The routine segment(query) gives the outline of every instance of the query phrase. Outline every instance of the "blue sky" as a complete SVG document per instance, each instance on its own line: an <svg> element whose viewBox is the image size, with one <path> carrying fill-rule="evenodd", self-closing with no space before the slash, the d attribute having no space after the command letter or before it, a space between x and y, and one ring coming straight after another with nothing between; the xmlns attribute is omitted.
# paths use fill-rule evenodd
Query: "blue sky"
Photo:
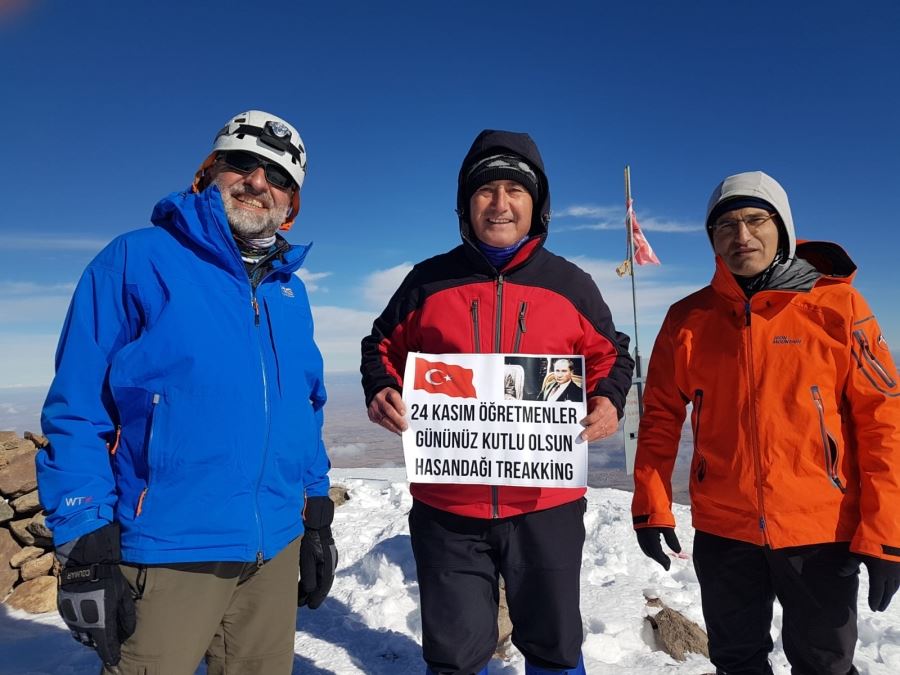
<svg viewBox="0 0 900 675"><path fill-rule="evenodd" d="M302 2L23 0L18 12L0 15L3 109L2 190L6 207L0 219L0 387L47 385L52 375L52 355L71 291L84 266L105 243L121 232L147 225L153 204L166 193L186 187L217 131L233 113L256 107L282 115L299 128L310 156L301 213L289 240L315 243L304 270L317 323L317 336L329 371L356 370L359 340L411 264L458 244L455 198L455 173L472 139L483 127L528 131L542 148L554 207L547 248L573 259L594 276L611 306L620 329L633 335L630 284L613 273L624 256L623 166L630 163L637 216L663 265L638 267L639 337L646 358L667 306L710 280L714 259L701 227L708 193L723 176L743 170L765 170L786 186L800 237L842 243L860 267L856 282L875 310L896 353L900 342L897 199L900 182L900 42L900 7L897 3L701 2Z"/></svg>

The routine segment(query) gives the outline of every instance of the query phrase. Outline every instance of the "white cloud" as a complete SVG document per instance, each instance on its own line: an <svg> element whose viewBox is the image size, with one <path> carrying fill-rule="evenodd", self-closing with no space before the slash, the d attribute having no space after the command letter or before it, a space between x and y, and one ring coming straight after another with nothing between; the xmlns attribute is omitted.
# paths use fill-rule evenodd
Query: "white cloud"
<svg viewBox="0 0 900 675"><path fill-rule="evenodd" d="M49 385L54 373L54 356L58 339L58 334L0 334L0 388L43 386Z"/></svg>
<svg viewBox="0 0 900 675"><path fill-rule="evenodd" d="M703 224L689 223L684 223L659 219L654 217L637 220L641 229L647 231L678 233L701 232L705 230Z"/></svg>
<svg viewBox="0 0 900 675"><path fill-rule="evenodd" d="M4 328L15 325L36 324L61 328L75 285L70 283L41 284L30 282L0 282L0 314Z"/></svg>
<svg viewBox="0 0 900 675"><path fill-rule="evenodd" d="M53 250L98 252L109 243L110 239L100 239L88 237L57 236L50 232L40 237L20 236L8 236L0 237L0 248L7 250Z"/></svg>
<svg viewBox="0 0 900 675"><path fill-rule="evenodd" d="M18 295L27 294L39 295L37 294L60 293L67 295L71 295L75 288L76 284L72 282L48 284L41 284L33 282L4 281L0 281L0 296L4 296L8 294L14 294Z"/></svg>
<svg viewBox="0 0 900 675"><path fill-rule="evenodd" d="M312 309L315 325L315 338L323 357L326 372L357 371L360 363L360 340L371 332L373 322L376 316L376 312L362 311L333 306L319 306L313 305Z"/></svg>
<svg viewBox="0 0 900 675"><path fill-rule="evenodd" d="M308 293L312 293L321 290L328 290L320 286L317 282L321 279L331 276L332 272L319 272L317 273L311 272L305 268L300 268L295 273L304 283Z"/></svg>
<svg viewBox="0 0 900 675"><path fill-rule="evenodd" d="M679 266L655 266L647 265L638 267L636 279L636 290L641 348L642 354L648 355L666 312L673 303L694 292L708 283L708 277L691 277ZM606 260L580 256L571 258L572 262L579 266L594 279L611 311L618 330L634 337L634 312L630 277L618 277L615 270L622 260Z"/></svg>
<svg viewBox="0 0 900 675"><path fill-rule="evenodd" d="M613 230L620 229L624 231L625 212L623 207L616 206L576 205L553 212L554 218L592 219L592 223L558 224L554 221L553 232L558 233L587 230ZM688 233L702 231L704 225L696 223L686 223L657 217L644 213L638 213L638 221L642 231L676 233Z"/></svg>
<svg viewBox="0 0 900 675"><path fill-rule="evenodd" d="M362 292L366 303L380 312L414 265L409 262L404 262L391 268L383 270L378 270L368 275L364 281Z"/></svg>
<svg viewBox="0 0 900 675"><path fill-rule="evenodd" d="M367 451L367 444L363 443L350 443L350 444L331 446L328 450L329 457L333 460L353 459L365 455Z"/></svg>
<svg viewBox="0 0 900 675"><path fill-rule="evenodd" d="M552 214L554 218L561 217L590 218L600 218L605 220L624 219L624 209L620 206L573 205L565 208L559 211L554 210Z"/></svg>

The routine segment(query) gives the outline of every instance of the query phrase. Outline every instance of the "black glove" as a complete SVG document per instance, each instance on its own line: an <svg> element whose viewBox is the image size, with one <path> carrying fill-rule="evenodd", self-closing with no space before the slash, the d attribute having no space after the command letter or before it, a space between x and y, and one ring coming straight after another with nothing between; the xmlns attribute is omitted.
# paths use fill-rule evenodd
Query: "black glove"
<svg viewBox="0 0 900 675"><path fill-rule="evenodd" d="M648 527L635 530L639 546L644 554L659 563L665 570L669 570L671 563L668 556L663 552L660 540L660 535L662 534L668 547L676 553L681 553L681 546L676 536L674 528L664 527Z"/></svg>
<svg viewBox="0 0 900 675"><path fill-rule="evenodd" d="M301 541L300 554L300 577L298 585L298 606L308 605L311 610L320 606L331 589L334 579L336 566L338 561L338 554L330 526L333 520L334 504L328 496L308 497L304 513L305 531Z"/></svg>
<svg viewBox="0 0 900 675"><path fill-rule="evenodd" d="M133 634L136 624L135 608L131 589L119 568L120 556L119 523L110 523L62 547L57 556L63 565L60 572L57 602L58 611L76 640L95 649L105 665L114 666L120 661L120 645Z"/></svg>
<svg viewBox="0 0 900 675"><path fill-rule="evenodd" d="M900 586L900 562L895 562L867 555L859 555L862 562L866 567L868 572L869 584L868 604L872 611L885 611L889 605L892 598Z"/></svg>

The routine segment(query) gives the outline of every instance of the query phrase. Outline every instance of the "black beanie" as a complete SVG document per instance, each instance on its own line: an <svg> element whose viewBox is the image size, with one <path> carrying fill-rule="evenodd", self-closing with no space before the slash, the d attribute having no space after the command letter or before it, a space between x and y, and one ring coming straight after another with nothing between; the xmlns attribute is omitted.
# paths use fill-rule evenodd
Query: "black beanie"
<svg viewBox="0 0 900 675"><path fill-rule="evenodd" d="M757 197L749 196L739 196L723 201L716 205L709 214L706 225L710 237L716 220L724 213L733 210L751 207L758 208L777 214L777 210L772 204L765 200Z"/></svg>
<svg viewBox="0 0 900 675"><path fill-rule="evenodd" d="M537 171L521 156L507 153L487 156L474 163L466 174L465 185L466 203L470 200L475 191L487 183L497 180L510 180L521 184L530 194L535 205L539 202L539 185Z"/></svg>

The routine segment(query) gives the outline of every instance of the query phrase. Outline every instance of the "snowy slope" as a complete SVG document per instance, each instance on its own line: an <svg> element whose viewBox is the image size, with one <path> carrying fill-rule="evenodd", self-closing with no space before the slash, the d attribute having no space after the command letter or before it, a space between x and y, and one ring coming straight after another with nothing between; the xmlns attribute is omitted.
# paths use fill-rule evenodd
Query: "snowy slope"
<svg viewBox="0 0 900 675"><path fill-rule="evenodd" d="M294 675L421 674L424 670L419 651L420 627L417 609L418 596L406 518L411 501L402 469L339 469L333 471L333 481L348 486L352 499L336 511L334 530L341 556L337 579L330 598L317 610L302 609L298 614ZM710 673L714 669L699 655L681 664L655 648L645 616L645 592L658 593L665 603L702 624L698 584L689 560L675 559L669 573L642 555L633 539L629 507L631 494L611 489L589 489L582 577L582 610L585 633L584 654L589 674L688 675ZM0 606L0 675L96 675L97 663L91 652L71 640L55 613L34 617ZM865 571L861 575L860 635L856 663L862 675L895 675L900 672L900 598L884 613L872 614L865 605L867 583ZM490 673L510 675L524 673L523 659L514 649L510 661L492 661ZM692 544L688 507L676 506L680 540L689 554ZM774 667L777 674L789 674L779 638L780 612L776 606Z"/></svg>

